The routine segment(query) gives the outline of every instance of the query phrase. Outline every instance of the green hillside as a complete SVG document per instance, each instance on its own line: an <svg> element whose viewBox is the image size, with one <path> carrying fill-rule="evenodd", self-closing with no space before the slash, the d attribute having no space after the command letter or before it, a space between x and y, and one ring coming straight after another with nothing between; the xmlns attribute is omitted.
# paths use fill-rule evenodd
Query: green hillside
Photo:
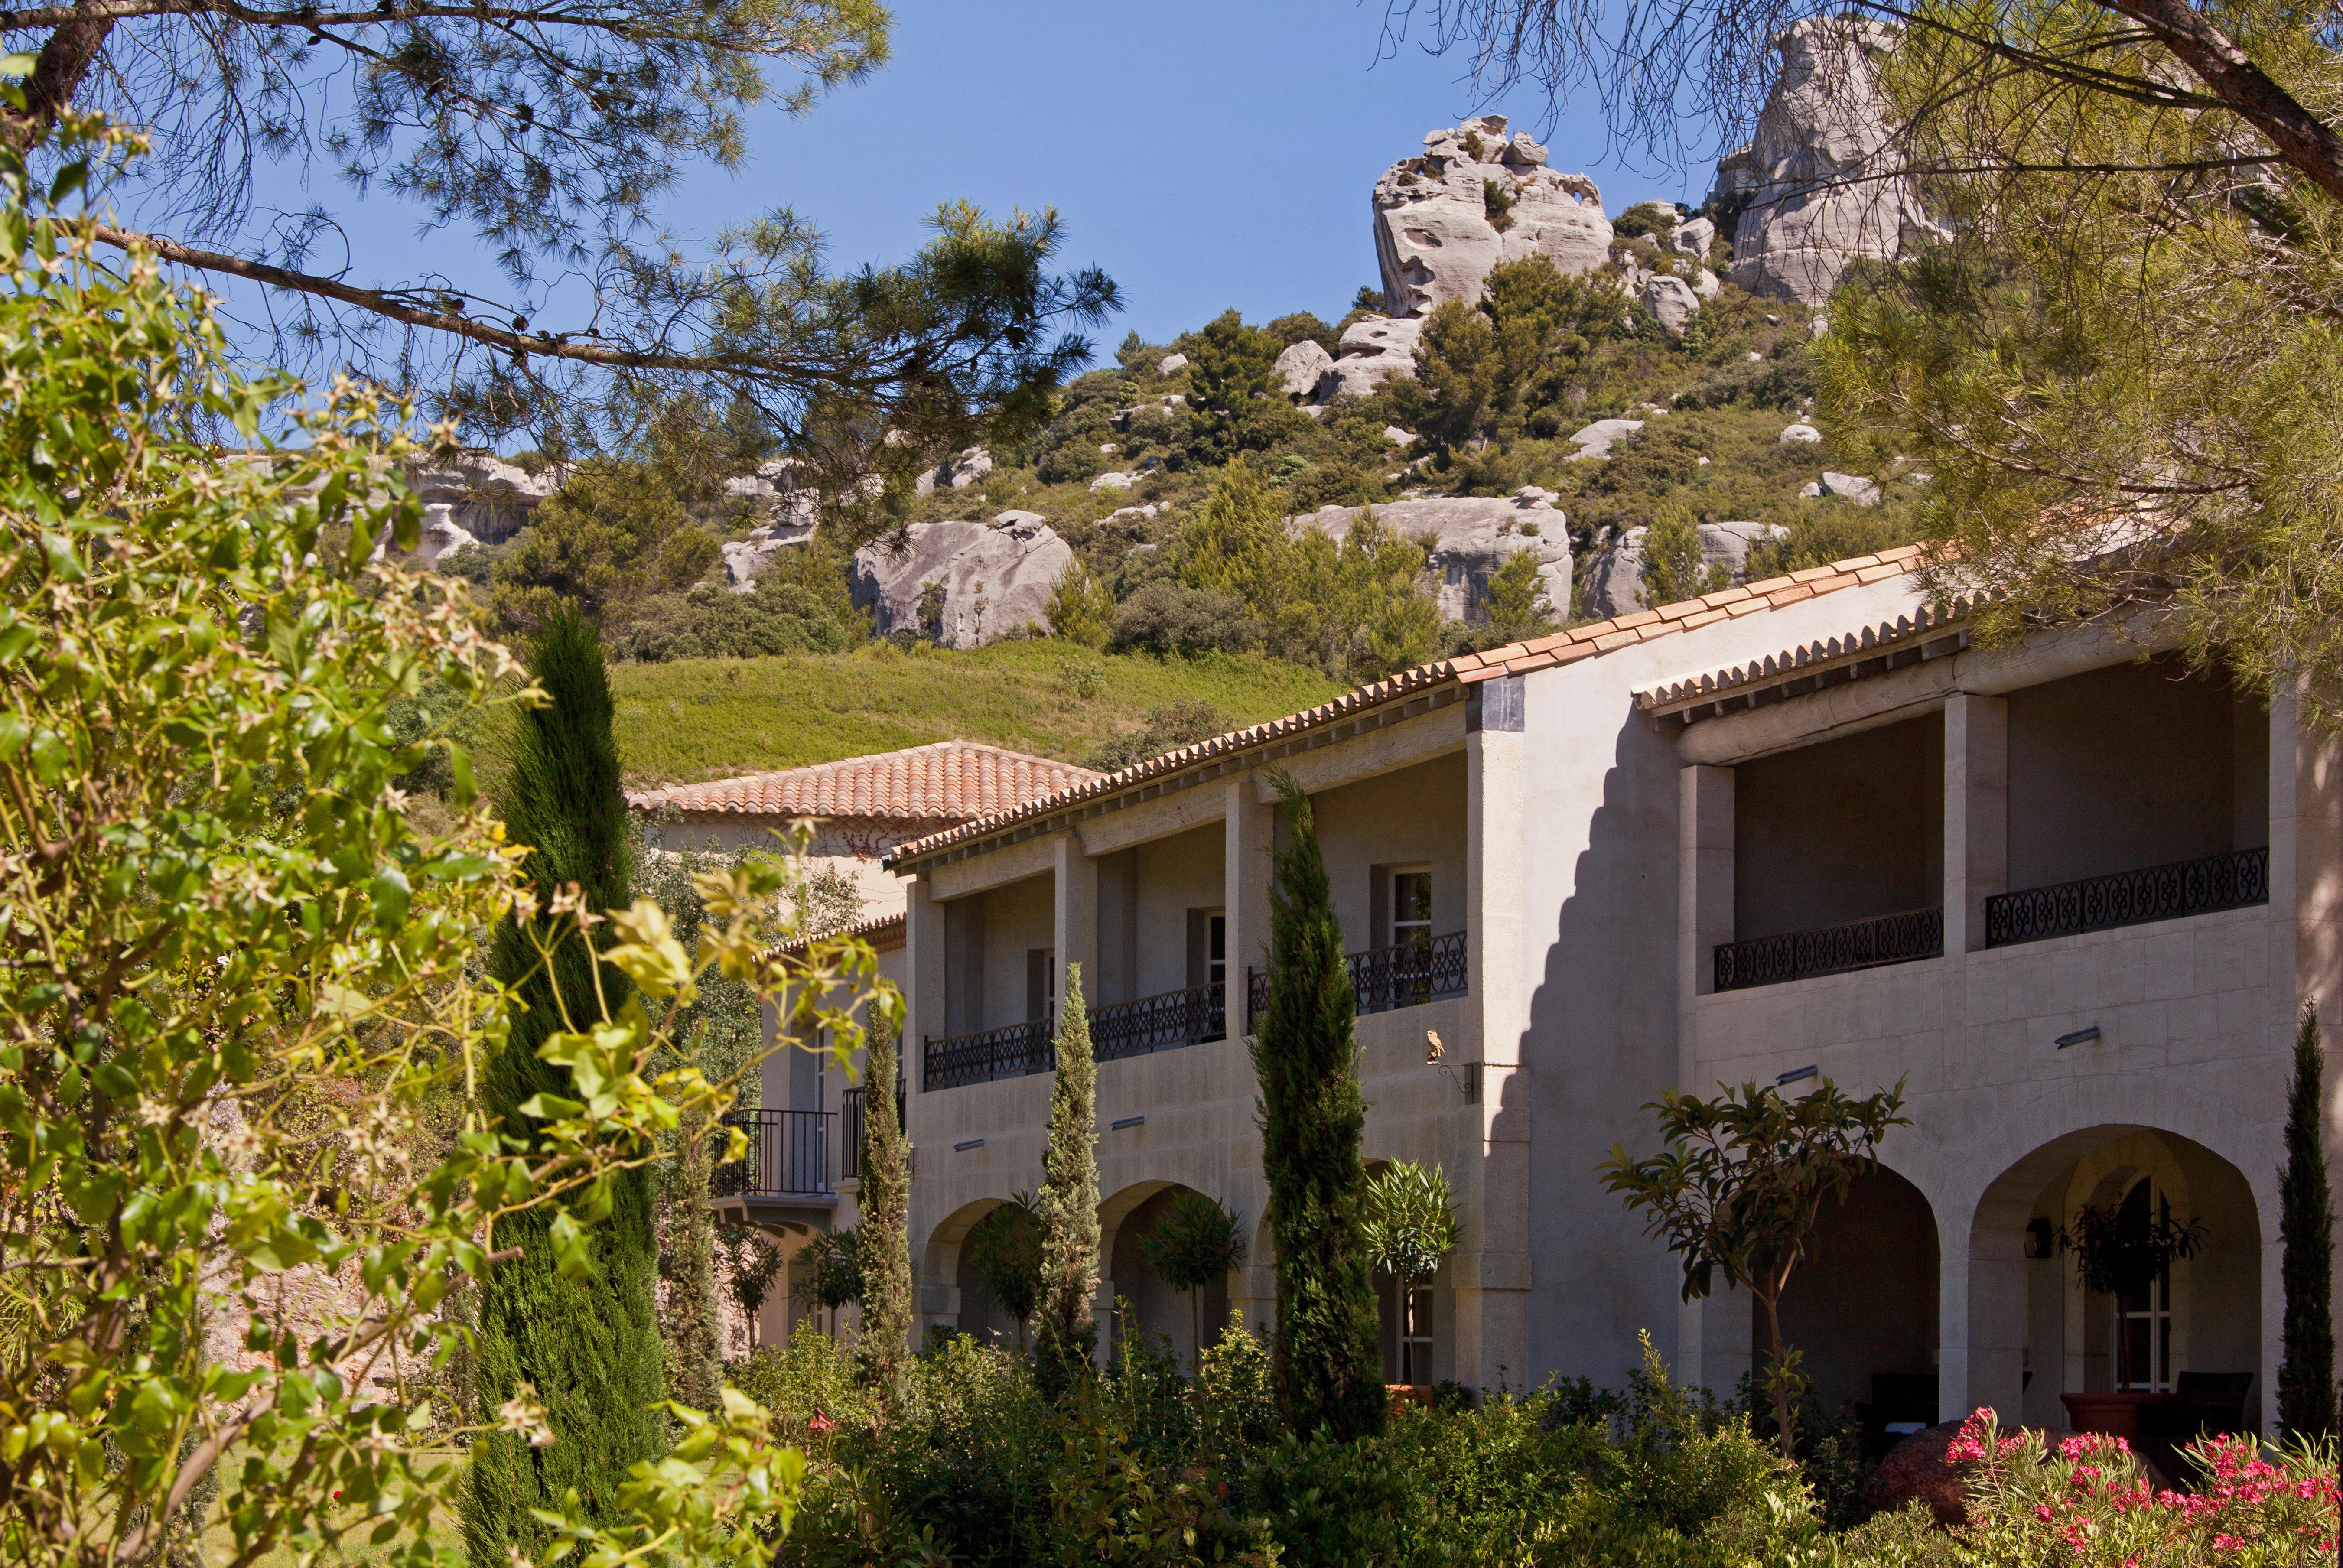
<svg viewBox="0 0 2343 1568"><path fill-rule="evenodd" d="M1193 719L1206 704L1232 726L1256 722L1308 708L1343 689L1336 680L1315 671L1256 657L1222 655L1194 658L1094 653L1060 641L1011 641L965 652L872 642L844 654L793 654L746 659L694 659L612 666L619 745L630 785L685 782L804 765L959 738L1075 761L1093 760L1101 748L1146 729L1150 717L1174 709Z"/></svg>

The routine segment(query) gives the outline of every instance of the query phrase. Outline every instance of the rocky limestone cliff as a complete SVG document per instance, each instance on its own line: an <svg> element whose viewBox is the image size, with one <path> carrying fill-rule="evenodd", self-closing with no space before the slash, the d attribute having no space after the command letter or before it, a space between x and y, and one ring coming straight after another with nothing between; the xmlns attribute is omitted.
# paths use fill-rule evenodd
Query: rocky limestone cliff
<svg viewBox="0 0 2343 1568"><path fill-rule="evenodd" d="M1503 116L1487 116L1426 135L1424 154L1393 166L1375 185L1373 200L1374 238L1388 307L1397 317L1422 317L1448 298L1477 303L1487 275L1500 263L1544 254L1565 275L1588 272L1606 262L1614 233L1596 186L1584 175L1565 175L1546 167L1547 150L1523 133L1508 137Z"/></svg>
<svg viewBox="0 0 2343 1568"><path fill-rule="evenodd" d="M1889 108L1878 81L1876 62L1896 41L1894 28L1862 20L1808 18L1775 37L1782 67L1760 114L1752 142L1720 159L1712 203L1742 203L1729 280L1752 293L1797 300L1811 307L1824 304L1851 262L1861 257L1896 258L1939 229L1925 212L1894 146Z"/></svg>
<svg viewBox="0 0 2343 1568"><path fill-rule="evenodd" d="M1047 600L1073 558L1071 548L1035 512L1013 510L1001 513L990 522L951 521L910 523L899 540L881 539L855 552L850 589L856 608L871 608L879 637L908 632L951 648L974 648L1018 627L1047 624ZM921 603L930 583L941 587L940 609L930 623L922 626Z"/></svg>
<svg viewBox="0 0 2343 1568"><path fill-rule="evenodd" d="M1572 580L1572 557L1564 513L1552 505L1552 493L1531 486L1513 497L1431 498L1383 503L1372 508L1376 519L1412 538L1432 535L1431 568L1440 580L1437 595L1442 619L1485 622L1488 578L1512 556L1524 551L1535 553L1551 610L1558 621L1567 613ZM1342 539L1364 508L1331 506L1286 521L1289 529L1307 526Z"/></svg>
<svg viewBox="0 0 2343 1568"><path fill-rule="evenodd" d="M446 507L445 521L474 541L494 545L509 539L524 527L538 503L557 489L561 470L550 467L535 476L492 453L473 451L422 464L409 471L409 480L425 508Z"/></svg>
<svg viewBox="0 0 2343 1568"><path fill-rule="evenodd" d="M1606 542L1589 562L1583 609L1590 617L1609 618L1647 608L1644 590L1644 543L1649 529L1638 526ZM1704 567L1724 566L1735 583L1745 580L1751 547L1761 540L1776 539L1787 533L1781 526L1748 521L1696 524Z"/></svg>

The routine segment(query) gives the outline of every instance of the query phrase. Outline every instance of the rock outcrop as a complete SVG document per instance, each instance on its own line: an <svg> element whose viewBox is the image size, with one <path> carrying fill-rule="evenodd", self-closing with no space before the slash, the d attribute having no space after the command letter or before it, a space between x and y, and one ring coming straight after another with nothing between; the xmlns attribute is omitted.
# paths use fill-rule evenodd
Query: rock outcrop
<svg viewBox="0 0 2343 1568"><path fill-rule="evenodd" d="M1627 614L1647 607L1644 587L1647 528L1633 528L1602 547L1589 563L1584 608L1587 615L1602 618ZM1787 531L1776 525L1745 521L1696 524L1704 567L1723 566L1735 583L1745 580L1750 550L1758 541L1780 538Z"/></svg>
<svg viewBox="0 0 2343 1568"><path fill-rule="evenodd" d="M726 542L719 548L729 584L735 592L750 592L755 579L781 550L805 543L812 538L816 523L793 512L751 530L745 541Z"/></svg>
<svg viewBox="0 0 2343 1568"><path fill-rule="evenodd" d="M1477 303L1489 271L1501 263L1543 254L1566 275L1591 271L1607 262L1613 232L1595 185L1584 175L1564 175L1547 167L1547 150L1523 133L1508 137L1503 116L1487 116L1426 135L1424 154L1393 166L1376 184L1373 198L1375 243L1388 308L1401 317L1421 317L1448 298Z"/></svg>
<svg viewBox="0 0 2343 1568"><path fill-rule="evenodd" d="M448 521L478 543L498 544L509 539L524 527L537 506L558 487L559 469L548 468L535 476L490 452L466 452L449 459L433 461L411 470L408 478L424 507L447 506Z"/></svg>
<svg viewBox="0 0 2343 1568"><path fill-rule="evenodd" d="M1840 498L1865 507L1878 505L1883 498L1879 485L1870 478L1825 470L1819 482L1810 483L1802 488L1800 494L1806 498Z"/></svg>
<svg viewBox="0 0 2343 1568"><path fill-rule="evenodd" d="M1486 621L1487 581L1512 555L1526 551L1536 554L1539 576L1556 620L1565 616L1570 600L1572 558L1564 513L1552 504L1552 493L1532 487L1512 497L1433 498L1388 502L1372 508L1375 518L1409 537L1432 536L1431 568L1440 579L1436 597L1443 620ZM1312 528L1340 539L1346 535L1363 508L1330 507L1286 521L1289 528Z"/></svg>
<svg viewBox="0 0 2343 1568"><path fill-rule="evenodd" d="M1340 395L1367 396L1392 376L1415 377L1414 350L1422 330L1421 320L1370 316L1356 322L1344 331L1339 341L1341 354L1323 373L1316 387L1315 403L1322 405Z"/></svg>
<svg viewBox="0 0 2343 1568"><path fill-rule="evenodd" d="M884 638L906 631L952 649L976 647L1016 628L1045 623L1048 598L1074 557L1071 549L1037 513L1012 510L1001 513L990 522L953 521L907 524L899 540L881 539L855 552L850 591L854 605L873 609L876 633ZM924 619L922 599L932 599Z"/></svg>
<svg viewBox="0 0 2343 1568"><path fill-rule="evenodd" d="M1614 443L1640 430L1646 422L1640 419L1606 418L1594 421L1567 437L1578 448L1568 460L1574 461L1588 458L1607 458Z"/></svg>
<svg viewBox="0 0 2343 1568"><path fill-rule="evenodd" d="M1808 18L1775 38L1783 63L1748 144L1720 159L1711 202L1741 203L1730 279L1748 291L1817 306L1825 301L1850 263L1863 257L1893 258L1941 230L1927 216L1895 148L1890 111L1875 63L1896 42L1896 29L1868 20Z"/></svg>
<svg viewBox="0 0 2343 1568"><path fill-rule="evenodd" d="M992 473L994 460L989 450L981 447L974 447L959 453L918 477L914 484L915 495L925 497L939 487L965 488Z"/></svg>
<svg viewBox="0 0 2343 1568"><path fill-rule="evenodd" d="M1306 338L1285 347L1275 361L1275 375L1289 401L1305 404L1317 401L1316 390L1325 375L1334 367L1335 359L1317 340Z"/></svg>

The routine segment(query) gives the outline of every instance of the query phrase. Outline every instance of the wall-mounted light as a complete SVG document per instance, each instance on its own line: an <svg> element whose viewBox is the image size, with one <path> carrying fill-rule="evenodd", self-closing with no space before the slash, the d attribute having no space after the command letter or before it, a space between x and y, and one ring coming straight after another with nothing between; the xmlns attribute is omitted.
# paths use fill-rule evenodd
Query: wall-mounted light
<svg viewBox="0 0 2343 1568"><path fill-rule="evenodd" d="M2025 1231L2024 1257L2030 1260L2046 1260L2054 1256L2055 1240L2053 1224L2049 1219L2037 1216L2029 1221Z"/></svg>
<svg viewBox="0 0 2343 1568"><path fill-rule="evenodd" d="M980 1137L958 1142L953 1145L953 1151L958 1152L969 1151L984 1146L986 1140Z"/></svg>
<svg viewBox="0 0 2343 1568"><path fill-rule="evenodd" d="M2056 1037L2055 1044L2057 1049L2063 1050L2072 1046L2101 1039L2101 1030L2098 1025L2094 1024L2078 1030Z"/></svg>
<svg viewBox="0 0 2343 1568"><path fill-rule="evenodd" d="M1146 1119L1143 1113L1112 1121L1110 1125L1110 1131L1121 1131L1142 1126Z"/></svg>
<svg viewBox="0 0 2343 1568"><path fill-rule="evenodd" d="M1779 1074L1776 1079L1776 1088L1819 1077L1818 1065L1810 1065Z"/></svg>

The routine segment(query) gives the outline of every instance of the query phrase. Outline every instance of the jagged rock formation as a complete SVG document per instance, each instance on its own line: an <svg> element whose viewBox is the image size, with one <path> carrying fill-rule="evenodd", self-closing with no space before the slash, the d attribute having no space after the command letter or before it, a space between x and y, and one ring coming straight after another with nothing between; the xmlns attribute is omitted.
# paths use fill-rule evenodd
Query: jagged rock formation
<svg viewBox="0 0 2343 1568"><path fill-rule="evenodd" d="M1054 587L1074 558L1072 550L1037 513L1011 509L987 522L950 521L909 524L896 548L883 539L856 551L851 576L852 602L874 611L875 629L881 638L906 631L952 649L976 647L1018 627L1046 623L1046 606ZM923 599L930 598L930 584L940 588L923 619Z"/></svg>
<svg viewBox="0 0 2343 1568"><path fill-rule="evenodd" d="M1822 305L1853 259L1898 256L1940 229L1926 215L1895 149L1888 105L1879 84L1875 61L1896 42L1896 29L1865 20L1808 18L1775 37L1783 65L1759 116L1752 142L1720 159L1711 203L1741 204L1730 280L1752 293Z"/></svg>
<svg viewBox="0 0 2343 1568"><path fill-rule="evenodd" d="M1570 600L1572 558L1564 513L1552 505L1552 493L1531 486L1513 497L1433 498L1383 503L1372 508L1375 518L1409 537L1432 535L1431 568L1439 578L1438 604L1443 619L1486 621L1487 580L1514 553L1534 552L1539 560L1538 573L1557 621L1565 616ZM1312 528L1338 538L1344 537L1363 508L1330 507L1286 521L1289 528Z"/></svg>
<svg viewBox="0 0 2343 1568"><path fill-rule="evenodd" d="M426 508L446 506L449 523L478 543L504 543L524 528L536 507L558 487L559 469L548 468L537 477L489 452L465 452L452 458L430 462L409 472L410 484Z"/></svg>
<svg viewBox="0 0 2343 1568"><path fill-rule="evenodd" d="M1589 563L1583 610L1591 617L1609 618L1645 608L1644 587L1645 528L1637 526L1604 544ZM1750 549L1759 540L1780 538L1787 531L1779 526L1748 521L1696 524L1704 567L1724 566L1736 583L1745 580Z"/></svg>
<svg viewBox="0 0 2343 1568"><path fill-rule="evenodd" d="M1374 238L1388 308L1400 317L1421 317L1448 298L1477 303L1486 276L1499 263L1543 254L1566 275L1590 271L1606 263L1614 232L1594 184L1584 175L1564 175L1546 167L1547 150L1523 133L1507 138L1504 116L1486 116L1426 135L1424 154L1393 166L1376 184L1373 198Z"/></svg>

